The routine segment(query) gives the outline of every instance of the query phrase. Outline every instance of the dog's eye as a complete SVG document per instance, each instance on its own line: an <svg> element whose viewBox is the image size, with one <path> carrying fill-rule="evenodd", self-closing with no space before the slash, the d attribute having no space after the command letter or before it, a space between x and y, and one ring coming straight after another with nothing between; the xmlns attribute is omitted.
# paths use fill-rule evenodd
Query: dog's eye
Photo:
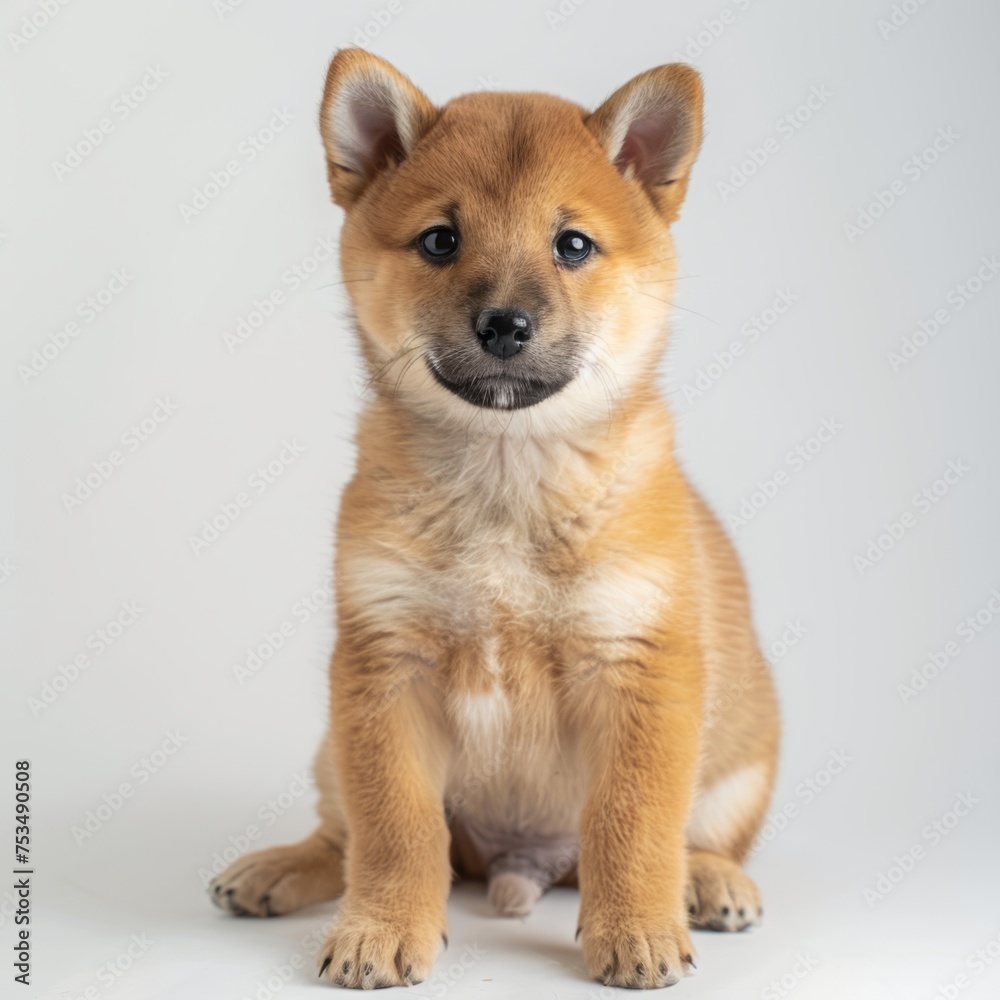
<svg viewBox="0 0 1000 1000"><path fill-rule="evenodd" d="M578 263L587 258L591 253L594 247L593 242L586 236L578 231L566 230L557 237L554 246L556 257L565 262Z"/></svg>
<svg viewBox="0 0 1000 1000"><path fill-rule="evenodd" d="M440 226L426 230L417 237L417 245L426 257L435 261L440 261L452 257L458 250L459 241L457 232L448 227Z"/></svg>

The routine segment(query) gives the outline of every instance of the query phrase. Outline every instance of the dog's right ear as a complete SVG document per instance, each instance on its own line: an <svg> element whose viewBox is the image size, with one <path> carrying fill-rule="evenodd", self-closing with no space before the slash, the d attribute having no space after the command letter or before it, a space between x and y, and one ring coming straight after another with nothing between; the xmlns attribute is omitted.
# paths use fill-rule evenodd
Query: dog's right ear
<svg viewBox="0 0 1000 1000"><path fill-rule="evenodd" d="M329 179L334 201L346 209L354 203L373 178L382 171L393 168L405 158L435 121L439 112L425 95L407 78L386 61L362 49L348 48L337 52L329 67L320 113L320 129L326 153Z"/></svg>

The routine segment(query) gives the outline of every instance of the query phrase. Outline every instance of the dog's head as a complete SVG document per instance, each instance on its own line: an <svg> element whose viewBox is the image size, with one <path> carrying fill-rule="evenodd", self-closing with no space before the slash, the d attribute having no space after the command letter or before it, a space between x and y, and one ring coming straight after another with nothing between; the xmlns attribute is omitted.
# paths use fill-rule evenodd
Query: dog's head
<svg viewBox="0 0 1000 1000"><path fill-rule="evenodd" d="M647 71L623 86L593 113L567 101L540 94L478 93L461 97L438 109L392 65L360 49L340 50L330 66L320 115L333 199L347 211L341 242L341 265L362 337L362 345L375 389L426 414L468 422L471 410L518 411L530 407L534 424L557 426L607 416L609 403L651 385L663 350L674 270L669 224L677 217L700 141L702 94L697 72L679 63Z"/></svg>

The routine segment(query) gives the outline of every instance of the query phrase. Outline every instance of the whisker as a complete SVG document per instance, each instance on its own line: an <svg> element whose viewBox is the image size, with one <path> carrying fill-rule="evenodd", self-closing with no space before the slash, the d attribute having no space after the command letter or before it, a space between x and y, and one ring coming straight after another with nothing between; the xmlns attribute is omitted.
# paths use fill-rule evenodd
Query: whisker
<svg viewBox="0 0 1000 1000"><path fill-rule="evenodd" d="M662 299L647 292L639 290L639 294L645 295L655 300L672 307L695 315L717 326L720 325L718 322L694 310L676 304L667 300Z"/></svg>
<svg viewBox="0 0 1000 1000"><path fill-rule="evenodd" d="M673 261L677 259L676 255L674 256L654 261L647 262L641 265L640 264L640 269L644 267L650 267L655 266L658 264L665 263Z"/></svg>
<svg viewBox="0 0 1000 1000"><path fill-rule="evenodd" d="M344 285L361 282L369 282L377 280L373 277L369 277L367 278L351 278L338 281L329 282L325 284L317 286L314 290L318 291L319 290L331 287Z"/></svg>
<svg viewBox="0 0 1000 1000"><path fill-rule="evenodd" d="M699 275L686 275L682 276L674 276L669 278L655 279L647 281L636 281L635 284L645 284L662 283L666 281L677 282L675 281L686 280L693 278L702 277Z"/></svg>
<svg viewBox="0 0 1000 1000"><path fill-rule="evenodd" d="M414 333L404 341L399 350L388 359L370 378L365 385L365 389L368 389L378 382L381 382L382 377L389 369L394 364L411 353L421 349L422 345L418 343L413 345L412 347L408 346L412 340L417 339L418 334Z"/></svg>
<svg viewBox="0 0 1000 1000"><path fill-rule="evenodd" d="M408 359L404 365L397 379L393 388L393 400L397 398L400 385L408 370L412 367L415 362L419 360L422 355L414 354L414 356Z"/></svg>

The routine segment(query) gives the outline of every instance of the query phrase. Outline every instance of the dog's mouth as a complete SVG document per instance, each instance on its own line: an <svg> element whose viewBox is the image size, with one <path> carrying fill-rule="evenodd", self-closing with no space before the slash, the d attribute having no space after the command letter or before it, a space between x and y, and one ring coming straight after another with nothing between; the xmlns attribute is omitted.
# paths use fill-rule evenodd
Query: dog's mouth
<svg viewBox="0 0 1000 1000"><path fill-rule="evenodd" d="M468 403L483 408L503 410L516 410L532 406L557 393L572 380L573 374L561 375L551 379L542 379L512 374L478 374L468 378L458 378L445 374L432 355L427 355L426 360L428 367L439 384Z"/></svg>

